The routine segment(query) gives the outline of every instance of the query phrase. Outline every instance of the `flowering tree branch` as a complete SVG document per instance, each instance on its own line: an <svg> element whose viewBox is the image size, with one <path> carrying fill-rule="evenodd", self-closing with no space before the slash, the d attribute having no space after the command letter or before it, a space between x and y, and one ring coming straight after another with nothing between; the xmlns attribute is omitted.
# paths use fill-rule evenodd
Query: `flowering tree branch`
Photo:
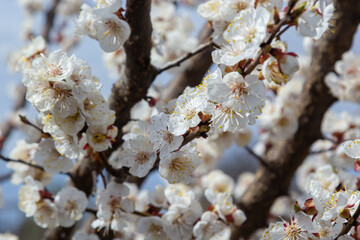
<svg viewBox="0 0 360 240"><path fill-rule="evenodd" d="M283 32L279 32L282 26L292 21L291 12L295 5L298 0L291 0L288 5L288 9L285 15L275 26L270 36L267 41L263 44L261 51L257 56L254 61L250 64L244 73L244 75L247 75L251 73L256 67L260 62L261 56L262 56L268 53L271 48L266 47L271 44L271 43L277 35L279 33L278 37Z"/></svg>
<svg viewBox="0 0 360 240"><path fill-rule="evenodd" d="M131 29L131 34L124 46L127 57L125 65L125 69L120 78L113 86L111 95L109 99L110 108L114 110L116 114L116 120L114 125L118 127L119 131L118 135L112 149L104 152L107 159L115 149L121 146L123 133L122 128L130 119L130 110L136 103L146 96L148 88L156 77L156 70L150 63L151 37L152 29L150 17L151 0L142 0L140 1L130 0L126 2L126 19ZM80 190L84 191L87 195L91 194L93 187L93 171L100 172L101 168L96 161L93 161L90 157L86 157L79 162L70 173L72 177L74 185ZM59 227L54 230L48 232L45 236L46 239L69 239L73 228L69 229ZM116 172L116 176L125 179L127 175L126 168ZM106 171L117 171L108 164L106 160L101 158L103 166L108 167Z"/></svg>
<svg viewBox="0 0 360 240"><path fill-rule="evenodd" d="M315 44L313 51L313 57L306 84L298 103L298 114L297 114L299 125L297 132L289 139L279 142L270 149L267 154L267 162L272 165L275 172L270 171L265 167L260 165L254 180L240 200L239 206L246 213L247 219L244 224L233 232L233 239L250 236L257 229L266 226L266 222L268 211L277 197L287 194L290 182L296 170L301 164L309 152L309 148L313 142L322 137L320 127L324 114L331 105L335 102L335 98L331 94L323 80L326 74L331 71L336 61L340 59L343 53L351 47L353 36L360 21L360 2L356 0L345 1L337 0L335 3L335 30L332 34L329 30L321 40Z"/></svg>
<svg viewBox="0 0 360 240"><path fill-rule="evenodd" d="M124 46L126 57L125 69L120 78L113 86L111 95L109 100L110 108L116 112L116 120L114 125L118 127L119 133L113 146L115 149L122 144L122 137L123 135L122 128L130 119L130 110L135 104L145 97L148 89L156 76L156 69L150 64L151 39L152 27L150 17L150 11L151 1L147 0L136 1L132 0L127 2L126 20L128 21L131 29L131 34Z"/></svg>

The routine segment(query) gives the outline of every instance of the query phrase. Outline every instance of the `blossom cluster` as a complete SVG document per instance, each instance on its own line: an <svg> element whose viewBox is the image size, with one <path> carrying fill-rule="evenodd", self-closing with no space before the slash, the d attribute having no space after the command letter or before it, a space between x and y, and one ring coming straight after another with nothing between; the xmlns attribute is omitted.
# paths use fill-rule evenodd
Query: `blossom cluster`
<svg viewBox="0 0 360 240"><path fill-rule="evenodd" d="M31 123L23 116L22 121L30 125L27 141L19 141L10 154L11 158L21 162L10 162L6 165L14 171L11 181L15 184L24 183L19 190L19 208L28 217L33 217L36 224L43 228L70 227L83 218L85 210L97 216L90 226L102 234L114 234L114 239L178 239L229 239L232 228L241 226L246 219L245 213L235 205L255 178L253 173L246 172L239 175L236 184L231 177L216 169L217 163L234 141L239 146L248 146L253 133L248 129L259 119L262 133L254 150L262 157L275 142L290 138L298 129L295 103L299 98L306 78L299 67L309 67L306 60L289 51L286 42L281 39L282 29L294 26L302 36L319 39L328 28L334 8L333 3L323 0L298 0L294 6L287 6L290 1L274 0L210 0L199 5L197 11L213 29L211 40L216 47L211 55L216 67L204 77L202 83L195 87L187 87L180 96L174 99L162 99L161 92L151 87L145 99L136 104L131 111L131 121L121 129L123 144L109 157L102 153L111 147L118 132L113 111L102 94L100 81L92 75L90 65L73 55L69 57L63 49L48 53L44 38L34 38L31 44L10 56L11 69L23 72L27 99L39 113L38 122ZM360 123L347 116L333 116L337 125L327 118L323 124L328 139L316 142L311 148L312 152L297 172L297 183L301 192L309 195L295 204L295 210L289 221L273 223L256 239L334 239L350 220L359 204L358 192L346 189L356 189L357 181L345 168L354 166L357 171L360 167L360 146L358 138ZM76 33L96 39L109 58L117 73L124 74L125 51L122 47L130 35L130 28L123 15L121 0L101 0L93 7L75 0L66 0L57 10L64 15L74 15L72 8L67 7L66 2L81 10L76 22ZM153 1L151 10L152 34L151 64L160 69L167 63L177 59L194 48L197 42L191 35L192 26L188 18L179 15L174 4L167 1ZM92 191L96 197L95 208L89 208L88 195L76 188L68 185L53 195L48 189L53 174L71 172L75 160L88 159L101 167L92 172L101 175L105 188L96 185ZM326 80L335 96L357 102L358 57L348 53L335 67L337 75L329 75ZM141 190L108 171L115 178L107 180L102 171L102 167L118 170L122 168L139 179L146 177L153 170L158 168L159 173L168 183L164 186L156 186L154 192ZM99 239L97 235L78 231L72 239ZM273 214L284 215L280 206L274 204L269 220L273 222ZM338 239L350 239L348 234ZM349 234L358 234L356 229Z"/></svg>
<svg viewBox="0 0 360 240"><path fill-rule="evenodd" d="M116 51L119 47L123 45L130 35L130 28L128 24L124 19L123 15L122 0L105 0L103 1L96 1L96 5L94 8L84 3L81 7L81 11L78 18L76 22L76 33L81 36L86 35L98 41L100 46L103 51L107 52L111 52Z"/></svg>

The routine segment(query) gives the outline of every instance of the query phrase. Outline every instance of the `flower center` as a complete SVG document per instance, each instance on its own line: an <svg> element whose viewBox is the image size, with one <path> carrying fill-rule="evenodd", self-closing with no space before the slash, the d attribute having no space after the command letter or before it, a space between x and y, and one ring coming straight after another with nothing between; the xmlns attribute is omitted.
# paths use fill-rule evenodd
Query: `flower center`
<svg viewBox="0 0 360 240"><path fill-rule="evenodd" d="M170 164L169 169L172 171L177 171L182 170L184 169L184 165L180 158L176 158L172 160Z"/></svg>
<svg viewBox="0 0 360 240"><path fill-rule="evenodd" d="M62 71L60 67L58 66L54 66L52 65L49 71L49 74L53 77L55 77L61 75Z"/></svg>
<svg viewBox="0 0 360 240"><path fill-rule="evenodd" d="M103 142L106 138L106 136L102 134L98 133L96 134L92 137L92 139L95 143L99 143Z"/></svg>
<svg viewBox="0 0 360 240"><path fill-rule="evenodd" d="M230 86L232 88L233 94L235 94L237 99L239 99L239 96L248 95L249 91L248 93L248 88L244 82L239 82L241 83L234 84Z"/></svg>
<svg viewBox="0 0 360 240"><path fill-rule="evenodd" d="M296 223L292 222L290 225L286 224L285 225L285 230L286 238L284 239L294 240L298 239L299 236L302 231L301 230L297 225Z"/></svg>
<svg viewBox="0 0 360 240"><path fill-rule="evenodd" d="M142 164L146 163L149 159L151 157L148 155L151 155L147 152L139 152L136 157L136 161L137 161L141 164Z"/></svg>

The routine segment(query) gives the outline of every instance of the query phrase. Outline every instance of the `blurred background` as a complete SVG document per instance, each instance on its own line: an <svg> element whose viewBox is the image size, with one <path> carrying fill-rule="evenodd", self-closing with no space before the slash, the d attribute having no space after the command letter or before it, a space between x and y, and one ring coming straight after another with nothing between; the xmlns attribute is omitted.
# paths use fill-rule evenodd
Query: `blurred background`
<svg viewBox="0 0 360 240"><path fill-rule="evenodd" d="M13 51L20 49L24 45L22 29L25 23L24 21L25 13L15 0L2 1L2 5L0 9L0 81L1 85L0 90L0 123L10 117L15 100L18 95L16 86L21 83L22 78L21 74L15 74L10 72L7 66L7 57ZM0 185L4 196L5 204L0 210L0 233L11 232L18 235L22 239L39 239L41 235L42 229L36 226L33 222L32 218L26 219L23 213L17 207L18 204L17 195L19 187L11 184L8 176L12 171L7 168L5 163L0 160ZM112 78L106 68L103 62L103 53L96 41L85 36L76 47L72 49L71 54L75 54L79 58L85 60L92 68L92 73L99 78L103 85L102 92L105 97L110 95L112 83L116 82L116 78ZM244 150L233 145L226 152L222 161L220 161L220 168L226 173L236 178L238 174L244 171L256 171L257 161ZM190 17L194 26L193 36L197 36L197 34L205 22L196 12L196 7L191 7L178 4L177 7L179 12ZM303 44L303 38L298 35L293 28L285 34L283 39L287 41L290 51L294 52L300 55L304 53ZM6 141L2 151L3 156L8 156L10 152L15 145L16 141L25 137L20 131L13 131L11 135ZM334 105L333 110L339 111L345 109L353 113L359 113L358 107L354 104L341 102ZM153 173L148 179L142 187L148 189L153 189L156 184L164 184L157 174ZM44 12L36 15L34 20L35 34L41 33L41 29L44 24L45 18ZM65 177L57 175L50 186L50 190L55 192L65 183ZM155 84L166 85L174 76L168 73L163 73L156 80ZM27 104L24 110L31 120L36 117L36 112L30 104ZM356 36L352 50L360 55L360 35L358 31ZM257 126L252 127L253 133L252 144L256 143ZM45 1L45 8L50 7L51 1ZM49 47L52 50L59 48L56 44ZM74 26L66 26L70 29L69 35ZM27 234L31 228L31 238ZM67 22L74 25L74 21ZM88 1L89 5L94 2Z"/></svg>

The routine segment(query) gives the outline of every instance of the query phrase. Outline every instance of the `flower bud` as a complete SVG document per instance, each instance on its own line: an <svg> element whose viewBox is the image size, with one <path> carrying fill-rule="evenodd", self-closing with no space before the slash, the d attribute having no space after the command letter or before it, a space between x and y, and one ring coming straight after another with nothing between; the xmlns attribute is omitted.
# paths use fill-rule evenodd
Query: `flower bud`
<svg viewBox="0 0 360 240"><path fill-rule="evenodd" d="M282 73L288 76L292 76L293 74L299 70L299 63L295 55L291 53L288 53L284 55L279 59L278 60L280 65L280 69Z"/></svg>
<svg viewBox="0 0 360 240"><path fill-rule="evenodd" d="M346 219L351 217L350 210L348 208L344 208L339 211L339 216Z"/></svg>

